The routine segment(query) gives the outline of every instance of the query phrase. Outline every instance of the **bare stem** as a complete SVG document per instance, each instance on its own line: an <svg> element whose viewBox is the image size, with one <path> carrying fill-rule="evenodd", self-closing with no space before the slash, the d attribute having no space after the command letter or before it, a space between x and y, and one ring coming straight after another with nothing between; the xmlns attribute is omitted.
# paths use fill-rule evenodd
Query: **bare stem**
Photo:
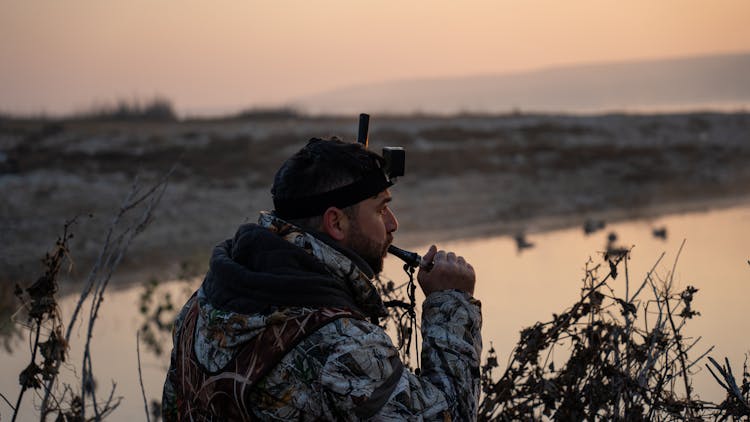
<svg viewBox="0 0 750 422"><path fill-rule="evenodd" d="M146 417L147 422L150 422L150 415L147 401L145 393L145 388L143 383L142 374L142 369L140 353L140 341L139 343L140 330L138 329L136 337L136 346L138 369L138 373L140 386L145 409Z"/></svg>
<svg viewBox="0 0 750 422"><path fill-rule="evenodd" d="M13 405L6 397L6 396L1 393L0 394L0 398L2 398L8 405L11 409L15 410L14 406Z"/></svg>
<svg viewBox="0 0 750 422"><path fill-rule="evenodd" d="M41 328L41 320L38 320L37 323L35 337L30 365L28 366L35 364L36 355L38 350L39 344L39 340ZM16 403L14 410L14 414L13 412L12 422L15 422L16 419L20 410L20 406L27 387L25 383L23 384ZM36 377L36 373L32 376Z"/></svg>
<svg viewBox="0 0 750 422"><path fill-rule="evenodd" d="M93 330L103 299L105 291L114 272L123 258L135 236L144 230L153 217L153 212L164 194L169 176L174 170L174 166L170 171L148 190L142 192L136 179L133 184L130 192L122 203L119 211L113 218L109 226L99 255L88 276L67 326L65 341L69 343L73 327L79 319L79 315L84 304L94 291L87 323L87 332L82 369L82 380L84 384L93 378L91 361L90 346ZM59 361L56 370L47 382L41 406L41 420L44 421L49 412L48 404L60 365ZM134 223L121 229L123 220L128 213L143 203L147 203ZM98 420L111 411L110 404L111 400L100 410L95 399L95 393L92 389L94 411ZM85 419L85 405L86 391L81 391L81 398L84 402L83 410Z"/></svg>

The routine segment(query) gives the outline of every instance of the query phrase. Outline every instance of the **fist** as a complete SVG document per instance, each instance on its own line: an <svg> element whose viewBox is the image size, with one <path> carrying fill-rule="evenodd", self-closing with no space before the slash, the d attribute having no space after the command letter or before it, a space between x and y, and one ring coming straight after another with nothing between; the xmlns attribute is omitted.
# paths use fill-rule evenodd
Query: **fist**
<svg viewBox="0 0 750 422"><path fill-rule="evenodd" d="M438 250L436 246L432 245L424 256L417 277L420 286L426 296L436 291L456 289L466 292L473 295L475 283L475 273L473 267L461 256L457 256L452 252L447 252L443 250Z"/></svg>

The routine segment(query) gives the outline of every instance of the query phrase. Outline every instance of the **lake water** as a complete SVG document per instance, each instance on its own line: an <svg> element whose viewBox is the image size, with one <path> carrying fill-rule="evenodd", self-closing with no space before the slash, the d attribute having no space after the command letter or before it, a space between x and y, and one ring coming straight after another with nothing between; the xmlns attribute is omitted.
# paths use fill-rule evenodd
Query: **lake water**
<svg viewBox="0 0 750 422"><path fill-rule="evenodd" d="M616 232L621 245L635 245L628 264L631 283L638 284L663 252L667 253L655 272L664 276L670 271L683 238L687 240L678 263L674 279L677 292L689 284L700 288L693 305L702 315L688 323L686 334L703 337L693 357L715 344L712 356L718 359L729 357L736 371L741 369L745 353L750 352L750 319L747 315L750 301L750 206L706 212L666 216L646 221L633 221L609 224L604 230L585 236L581 227L529 235L526 239L536 245L518 254L514 239L503 237L446 242L439 247L456 251L474 264L478 277L476 296L483 302L485 351L493 343L499 355L499 362L504 365L521 329L536 322L550 320L552 313L561 313L579 299L584 263L591 257L597 260L605 246L608 232ZM136 330L143 321L137 309L142 286L108 292L97 326L92 349L94 370L101 397L116 381L118 394L124 398L122 404L109 419L115 421L145 420L138 378L136 351ZM1 351L0 392L14 402L18 392L17 375L28 363L28 341L14 341L15 354ZM146 397L158 399L169 358L156 356L141 345L141 356ZM694 377L694 387L702 399L717 400L723 398L722 392L704 369ZM69 365L65 370L68 379L81 364L80 351L86 327L75 329ZM384 274L397 281L405 279L396 258L388 258ZM69 296L61 301L63 316L69 316L75 299ZM40 401L32 392L24 396L25 409L29 410ZM7 404L0 400L0 418L7 420L12 412ZM667 228L667 240L652 236L652 228ZM184 283L172 282L167 286L174 291L182 290ZM27 412L18 420L35 420L34 413ZM613 285L624 290L622 276Z"/></svg>

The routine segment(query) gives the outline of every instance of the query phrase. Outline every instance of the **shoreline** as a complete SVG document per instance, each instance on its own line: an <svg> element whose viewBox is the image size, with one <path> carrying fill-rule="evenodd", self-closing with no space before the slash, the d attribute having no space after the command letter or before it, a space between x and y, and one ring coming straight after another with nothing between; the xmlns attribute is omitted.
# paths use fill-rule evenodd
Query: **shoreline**
<svg viewBox="0 0 750 422"><path fill-rule="evenodd" d="M613 223L654 219L675 215L711 212L750 206L750 195L738 197L730 197L689 199L684 201L661 204L651 204L632 209L611 209L587 213L583 215L545 215L525 220L502 222L489 222L464 228L425 230L414 232L406 232L396 235L397 242L407 248L427 245L431 242L426 239L437 239L434 241L455 241L472 240L508 236L513 236L519 233L527 235L540 234L577 227L582 230L585 219L600 220L608 224Z"/></svg>

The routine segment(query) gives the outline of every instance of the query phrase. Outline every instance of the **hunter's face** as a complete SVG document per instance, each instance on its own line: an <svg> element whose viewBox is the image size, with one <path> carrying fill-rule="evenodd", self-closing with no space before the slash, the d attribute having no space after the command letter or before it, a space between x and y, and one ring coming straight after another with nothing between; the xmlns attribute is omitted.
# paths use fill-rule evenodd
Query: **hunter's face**
<svg viewBox="0 0 750 422"><path fill-rule="evenodd" d="M375 197L369 198L360 202L356 209L356 220L352 221L350 228L350 233L346 242L348 247L360 255L370 266L376 274L381 272L383 267L383 260L387 253L388 246L393 242L393 233L398 229L398 221L388 205L392 198L390 192L386 189Z"/></svg>

